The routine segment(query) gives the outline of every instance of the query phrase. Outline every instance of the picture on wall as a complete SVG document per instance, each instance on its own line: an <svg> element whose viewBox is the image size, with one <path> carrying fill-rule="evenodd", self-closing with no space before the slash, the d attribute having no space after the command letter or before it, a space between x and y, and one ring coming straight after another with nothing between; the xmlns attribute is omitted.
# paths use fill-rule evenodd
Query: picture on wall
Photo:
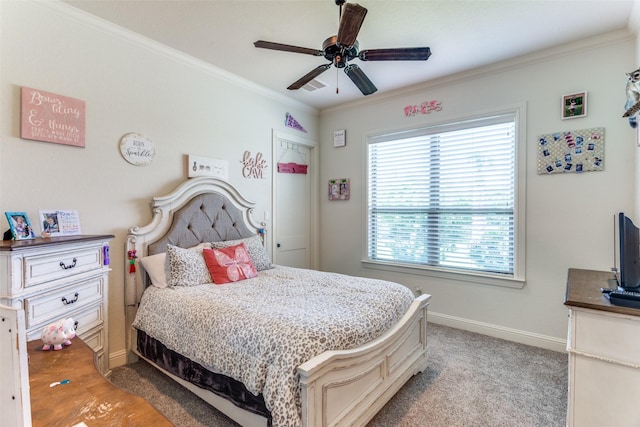
<svg viewBox="0 0 640 427"><path fill-rule="evenodd" d="M538 136L538 147L537 170L538 174L575 173L594 171L602 171L604 167L604 128L590 128L592 129L576 130L546 134Z"/></svg>
<svg viewBox="0 0 640 427"><path fill-rule="evenodd" d="M328 197L330 201L341 200L350 200L350 178L343 178L341 179L333 179L329 180L328 191Z"/></svg>
<svg viewBox="0 0 640 427"><path fill-rule="evenodd" d="M577 93L569 94L562 96L562 119L569 119L581 117L585 117L587 114L587 92L579 92Z"/></svg>

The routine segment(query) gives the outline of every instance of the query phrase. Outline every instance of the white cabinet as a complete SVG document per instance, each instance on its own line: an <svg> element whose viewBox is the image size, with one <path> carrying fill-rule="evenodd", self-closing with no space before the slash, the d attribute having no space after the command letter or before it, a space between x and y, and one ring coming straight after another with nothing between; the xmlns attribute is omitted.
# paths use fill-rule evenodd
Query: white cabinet
<svg viewBox="0 0 640 427"><path fill-rule="evenodd" d="M640 406L636 402L640 394L640 310L636 309L611 305L608 300L601 295L600 287L612 287L607 281L611 273L572 269L569 273L566 304L569 308L569 326L567 344L569 356L569 371L567 425L579 427L597 427L601 426L636 427L640 426Z"/></svg>
<svg viewBox="0 0 640 427"><path fill-rule="evenodd" d="M113 236L109 235L96 236L71 236L15 241L1 241L0 246L0 303L18 309L24 309L27 342L40 339L42 328L55 321L72 317L76 323L76 333L95 351L97 368L103 373L108 372L108 356L107 323L108 303L109 243Z"/></svg>

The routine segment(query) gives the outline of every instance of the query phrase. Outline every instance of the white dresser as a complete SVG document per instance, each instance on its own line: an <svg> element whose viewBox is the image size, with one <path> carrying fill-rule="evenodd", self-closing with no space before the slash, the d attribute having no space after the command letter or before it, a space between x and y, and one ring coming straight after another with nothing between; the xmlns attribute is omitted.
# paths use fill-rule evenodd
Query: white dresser
<svg viewBox="0 0 640 427"><path fill-rule="evenodd" d="M609 281L614 277L610 272L570 269L568 278L565 304L569 309L569 326L567 344L569 355L569 372L567 425L579 427L597 427L601 426L634 427L640 426L640 406L636 403L640 394L640 309L617 306L612 305L600 292L600 288L613 287Z"/></svg>
<svg viewBox="0 0 640 427"><path fill-rule="evenodd" d="M15 241L1 241L0 246L0 304L23 309L25 313L26 333L27 341L39 340L43 327L55 321L72 317L76 323L76 333L95 351L96 365L104 375L108 370L108 347L107 324L108 304L109 242L115 236L109 235L82 235Z"/></svg>

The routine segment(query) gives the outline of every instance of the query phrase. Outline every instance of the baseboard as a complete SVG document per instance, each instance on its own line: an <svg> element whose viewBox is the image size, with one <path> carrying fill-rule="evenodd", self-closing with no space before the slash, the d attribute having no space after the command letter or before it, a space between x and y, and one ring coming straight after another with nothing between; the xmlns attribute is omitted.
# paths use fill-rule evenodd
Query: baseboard
<svg viewBox="0 0 640 427"><path fill-rule="evenodd" d="M109 354L109 369L113 369L117 367L122 366L127 364L127 353L125 349L112 353Z"/></svg>
<svg viewBox="0 0 640 427"><path fill-rule="evenodd" d="M433 323L473 332L506 340L520 343L559 352L566 352L566 340L505 327L452 316L429 311L428 316L428 321Z"/></svg>

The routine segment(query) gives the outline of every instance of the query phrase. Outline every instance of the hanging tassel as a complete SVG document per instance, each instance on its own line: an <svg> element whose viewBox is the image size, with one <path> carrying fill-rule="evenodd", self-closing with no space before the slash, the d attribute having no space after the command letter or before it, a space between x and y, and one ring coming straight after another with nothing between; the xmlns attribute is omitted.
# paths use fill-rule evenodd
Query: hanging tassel
<svg viewBox="0 0 640 427"><path fill-rule="evenodd" d="M137 258L136 254L136 250L131 250L129 251L128 252L128 257L130 266L129 271L130 274L136 272L135 259Z"/></svg>

